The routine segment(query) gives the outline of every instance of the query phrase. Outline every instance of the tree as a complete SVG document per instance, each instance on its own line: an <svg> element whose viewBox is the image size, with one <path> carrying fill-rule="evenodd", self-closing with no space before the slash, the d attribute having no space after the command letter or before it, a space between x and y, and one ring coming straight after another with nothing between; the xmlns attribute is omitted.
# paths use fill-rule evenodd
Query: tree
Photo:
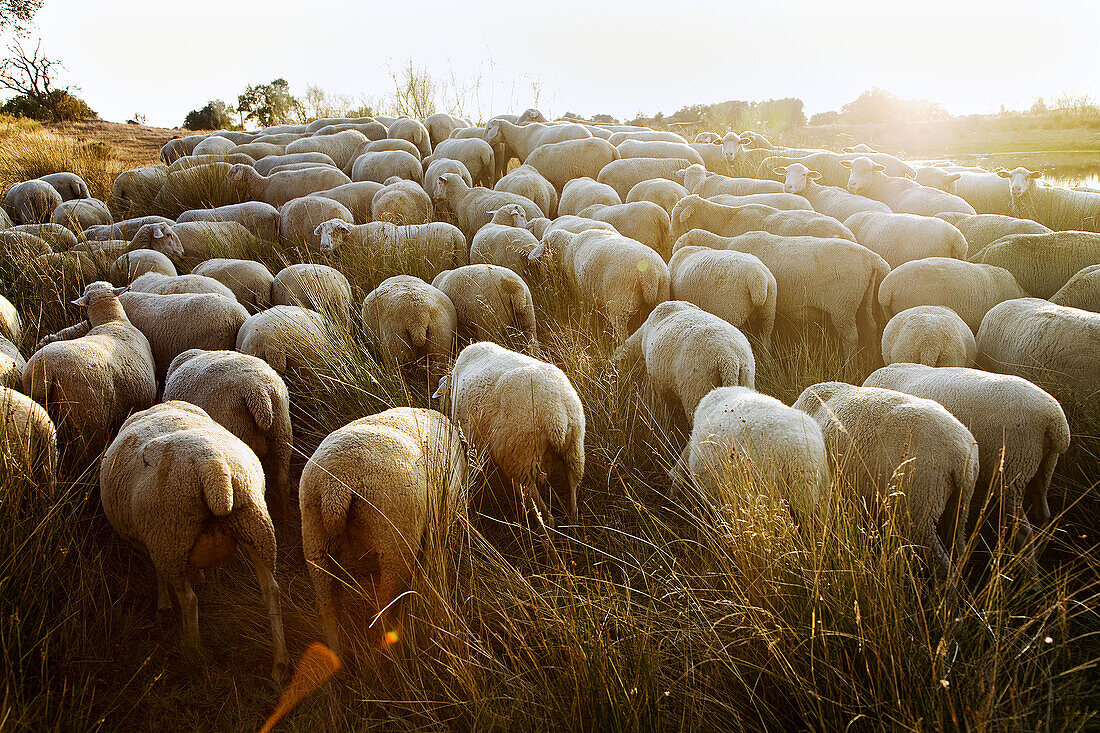
<svg viewBox="0 0 1100 733"><path fill-rule="evenodd" d="M416 69L410 58L400 76L395 72L391 72L394 88L393 107L397 115L420 119L430 116L436 112L436 94L437 88L434 80L426 68Z"/></svg>
<svg viewBox="0 0 1100 733"><path fill-rule="evenodd" d="M303 116L304 108L300 101L290 93L289 84L285 79L279 78L268 84L248 86L238 98L237 110L248 120L254 120L262 127L290 122Z"/></svg>
<svg viewBox="0 0 1100 733"><path fill-rule="evenodd" d="M231 129L233 125L233 115L236 111L224 101L219 99L209 101L204 107L198 110L193 110L188 113L183 123L183 128L191 130L210 130Z"/></svg>
<svg viewBox="0 0 1100 733"><path fill-rule="evenodd" d="M60 62L41 54L41 40L29 56L18 42L7 47L12 56L0 62L0 88L14 92L16 96L6 102L4 108L8 113L45 121L77 120L95 116L94 112L81 100L72 93L75 87L56 87L56 71L65 67Z"/></svg>
<svg viewBox="0 0 1100 733"><path fill-rule="evenodd" d="M44 0L0 0L0 32L11 30L17 36L25 35L36 13L42 6Z"/></svg>
<svg viewBox="0 0 1100 733"><path fill-rule="evenodd" d="M841 116L844 122L850 124L904 122L920 122L945 118L949 116L945 109L940 105L926 100L902 100L889 92L874 86L872 89L864 92L855 100L844 105L841 110Z"/></svg>

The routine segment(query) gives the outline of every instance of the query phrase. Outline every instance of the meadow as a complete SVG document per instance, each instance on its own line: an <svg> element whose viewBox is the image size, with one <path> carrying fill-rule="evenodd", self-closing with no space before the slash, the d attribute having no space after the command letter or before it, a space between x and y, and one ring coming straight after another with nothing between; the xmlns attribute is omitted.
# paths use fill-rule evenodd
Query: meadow
<svg viewBox="0 0 1100 733"><path fill-rule="evenodd" d="M473 515L426 547L415 585L403 599L397 639L375 658L343 672L304 701L276 730L717 730L1086 730L1100 727L1100 499L1100 411L1095 400L1066 407L1074 437L1052 483L1053 524L1036 538L1041 570L1034 576L1007 538L971 540L957 574L938 582L916 549L905 545L882 507L863 507L840 471L819 515L794 522L778 487L738 480L720 504L689 492L672 498L668 473L686 439L685 426L615 369L608 324L574 304L553 274L533 288L539 325L540 355L563 368L585 405L587 462L578 524L559 523L548 548L526 523ZM197 593L205 652L194 657L179 646L179 613L156 618L154 573L148 558L118 539L99 509L97 468L64 471L52 495L8 471L0 479L0 648L4 671L0 731L190 730L255 731L271 712L281 690L271 679L268 623L251 569L241 556L208 573ZM326 434L356 418L399 405L430 407L433 385L422 370L402 371L376 358L356 323L333 335L324 361L289 377L296 434L293 477ZM10 122L0 128L0 185L59 170L75 171L106 201L116 173L153 160L140 150ZM844 356L823 333L782 333L770 351L757 350L757 387L789 404L810 384L835 379L859 383L874 367L870 351ZM23 262L2 259L0 288L25 316L24 354L44 335L76 322L76 285L38 280ZM284 624L292 658L321 637L293 509L276 522ZM380 268L346 268L357 302L386 275L417 271L411 262L391 262ZM290 254L269 250L257 253L276 272Z"/></svg>

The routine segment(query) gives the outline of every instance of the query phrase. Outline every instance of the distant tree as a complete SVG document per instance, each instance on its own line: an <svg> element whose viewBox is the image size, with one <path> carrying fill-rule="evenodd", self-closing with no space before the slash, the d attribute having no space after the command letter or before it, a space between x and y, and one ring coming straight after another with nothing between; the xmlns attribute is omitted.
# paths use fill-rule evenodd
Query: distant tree
<svg viewBox="0 0 1100 733"><path fill-rule="evenodd" d="M436 112L436 93L437 89L435 81L426 68L416 69L409 58L400 75L391 71L391 77L394 85L393 108L397 115L421 119L430 116Z"/></svg>
<svg viewBox="0 0 1100 733"><path fill-rule="evenodd" d="M823 125L832 125L839 124L840 120L840 114L834 110L814 114L810 118L808 124L812 126Z"/></svg>
<svg viewBox="0 0 1100 733"><path fill-rule="evenodd" d="M949 117L947 112L941 105L925 100L902 100L891 93L878 87L864 92L855 100L842 106L841 115L843 122L853 124L899 122L921 122Z"/></svg>
<svg viewBox="0 0 1100 733"><path fill-rule="evenodd" d="M195 130L211 130L230 129L234 126L233 115L236 111L222 100L210 100L202 109L189 111L183 123L184 129Z"/></svg>
<svg viewBox="0 0 1100 733"><path fill-rule="evenodd" d="M31 118L42 121L57 121L78 120L97 116L87 104L73 93L75 87L56 87L56 71L65 67L59 62L40 53L41 40L32 53L28 54L18 42L7 47L12 56L0 62L0 88L16 93L14 97L5 102L3 109L6 113Z"/></svg>
<svg viewBox="0 0 1100 733"><path fill-rule="evenodd" d="M0 32L10 31L19 36L25 35L36 13L42 6L44 0L0 0Z"/></svg>
<svg viewBox="0 0 1100 733"><path fill-rule="evenodd" d="M592 117L592 121L597 124L619 124L619 120L611 115L605 114L597 114Z"/></svg>
<svg viewBox="0 0 1100 733"><path fill-rule="evenodd" d="M256 121L262 128L290 122L303 117L304 109L300 101L290 93L289 84L284 78L278 78L267 84L248 86L244 92L238 96L237 108L244 119Z"/></svg>

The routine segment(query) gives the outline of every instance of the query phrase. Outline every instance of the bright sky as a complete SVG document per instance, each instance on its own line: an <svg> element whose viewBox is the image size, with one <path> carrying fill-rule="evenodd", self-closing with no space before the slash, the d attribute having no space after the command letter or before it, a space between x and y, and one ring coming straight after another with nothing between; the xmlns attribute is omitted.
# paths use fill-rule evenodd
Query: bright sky
<svg viewBox="0 0 1100 733"><path fill-rule="evenodd" d="M549 115L572 112L632 117L637 111L670 113L687 104L794 96L805 100L807 114L837 108L874 84L904 98L928 98L958 114L1027 107L1036 96L1055 97L1063 93L1100 97L1096 36L1100 20L1099 0L921 0L793 0L745 3L711 0L701 2L564 0L550 2L453 0L347 2L283 0L244 3L204 0L170 4L159 0L47 0L36 21L46 54L66 63L65 81L81 86L81 95L104 119L120 121L142 112L150 125L178 126L187 112L219 97L233 104L245 86L283 76L299 96L310 83L330 92L377 99L392 93L391 73L411 59L439 80L455 78L467 91L467 115L519 112L536 102Z"/></svg>

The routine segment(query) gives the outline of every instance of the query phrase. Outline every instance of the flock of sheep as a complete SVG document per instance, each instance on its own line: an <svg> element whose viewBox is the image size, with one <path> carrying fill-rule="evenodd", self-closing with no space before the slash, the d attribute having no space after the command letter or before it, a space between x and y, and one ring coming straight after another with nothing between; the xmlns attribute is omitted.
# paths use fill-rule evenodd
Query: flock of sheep
<svg viewBox="0 0 1100 733"><path fill-rule="evenodd" d="M905 519L899 526L942 573L965 544L988 486L1022 552L1029 552L1033 526L1050 520L1046 496L1054 469L1071 438L1061 402L1080 402L1100 387L1100 234L1090 233L1100 214L1100 195L1045 186L1026 168L998 174L946 165L917 167L862 146L845 152L777 149L756 133L702 134L691 144L674 133L636 127L547 120L531 110L478 127L455 117L330 119L249 133L225 131L171 140L161 151L164 164L124 172L115 182L109 209L77 175L60 172L8 188L0 240L9 261L29 260L39 275L85 286L72 294L86 318L20 354L21 314L0 296L0 378L3 384L5 453L42 486L54 482L59 441L82 466L99 460L102 510L120 535L145 549L157 570L159 609L179 600L186 640L199 643L195 575L244 549L255 566L272 627L276 674L286 666L270 504L290 501L293 430L286 376L324 356L326 340L354 326L352 285L337 265L349 257L416 261L435 274L432 282L399 272L379 283L362 301L361 320L383 362L434 373L449 414L404 406L359 419L325 437L305 466L298 487L303 545L327 642L340 654L346 647L341 624L362 631L407 588L427 533L467 510L467 447L488 459L484 492L520 504L537 527L552 526L555 509L578 521L577 489L585 468L585 408L563 369L508 346L539 354L533 291L558 276L586 311L600 313L621 345L614 358L622 373L638 378L690 426L690 437L671 473L673 485L719 496L741 475L782 488L794 514L813 512L830 486L833 466L853 473L866 496L889 493ZM846 353L873 343L885 363L860 386L836 382L808 385L792 407L755 390L755 350L774 349L773 330L825 326ZM275 274L252 256L264 245L300 261ZM355 603L347 575L372 591L365 616L348 618Z"/></svg>

